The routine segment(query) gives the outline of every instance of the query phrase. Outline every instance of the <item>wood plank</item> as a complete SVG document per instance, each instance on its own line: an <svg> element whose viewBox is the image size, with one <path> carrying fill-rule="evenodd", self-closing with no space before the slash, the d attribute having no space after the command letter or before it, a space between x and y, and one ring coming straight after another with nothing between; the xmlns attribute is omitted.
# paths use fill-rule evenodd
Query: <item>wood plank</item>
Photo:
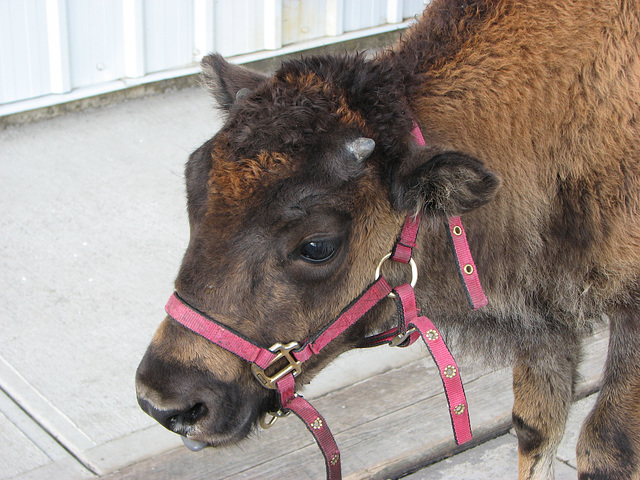
<svg viewBox="0 0 640 480"><path fill-rule="evenodd" d="M348 480L393 478L429 464L500 435L510 429L512 397L510 368L490 370L479 365L471 359L459 362L469 402L474 440L461 448L454 444L441 381L430 358L374 377L315 399L314 406L326 417L342 453L343 473ZM208 449L195 454L184 449L177 449L104 477L111 480L167 480L180 477L186 480L211 478L234 480L245 478L277 479L282 478L311 479L324 478L323 458L302 423L293 417L278 421L271 430L258 432L240 445L221 449ZM575 396L580 398L597 389L608 341L606 331L601 331L586 342L585 357L580 370L582 377Z"/></svg>

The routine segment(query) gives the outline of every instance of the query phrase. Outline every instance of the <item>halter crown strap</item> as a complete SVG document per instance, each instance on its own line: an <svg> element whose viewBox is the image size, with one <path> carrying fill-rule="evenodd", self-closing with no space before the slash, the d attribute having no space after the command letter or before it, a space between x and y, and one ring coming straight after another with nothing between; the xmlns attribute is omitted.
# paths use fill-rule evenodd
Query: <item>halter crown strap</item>
<svg viewBox="0 0 640 480"><path fill-rule="evenodd" d="M475 264L473 260L462 223L460 217L451 217L449 220L449 237L452 244L460 276L466 291L472 309L478 309L487 305L488 300L484 293L480 282Z"/></svg>
<svg viewBox="0 0 640 480"><path fill-rule="evenodd" d="M452 243L459 272L469 300L470 304L473 309L477 309L487 305L488 301L482 289L460 217L451 217L449 220L449 237ZM426 144L424 137L417 123L414 121L411 133L416 144L420 146L425 146Z"/></svg>
<svg viewBox="0 0 640 480"><path fill-rule="evenodd" d="M421 218L420 214L413 216L408 216L405 221L399 239L395 245L390 258L395 261L403 263L409 263L413 253L413 249L417 246L416 242Z"/></svg>

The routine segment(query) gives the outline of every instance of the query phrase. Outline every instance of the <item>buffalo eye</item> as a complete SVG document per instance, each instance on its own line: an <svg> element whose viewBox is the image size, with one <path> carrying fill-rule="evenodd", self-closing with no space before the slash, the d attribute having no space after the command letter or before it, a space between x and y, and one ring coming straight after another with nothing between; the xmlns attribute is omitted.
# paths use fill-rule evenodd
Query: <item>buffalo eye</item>
<svg viewBox="0 0 640 480"><path fill-rule="evenodd" d="M300 246L299 253L300 257L307 262L316 263L320 263L328 261L334 256L338 249L339 244L340 243L334 240L327 239L323 240L316 240L310 241Z"/></svg>

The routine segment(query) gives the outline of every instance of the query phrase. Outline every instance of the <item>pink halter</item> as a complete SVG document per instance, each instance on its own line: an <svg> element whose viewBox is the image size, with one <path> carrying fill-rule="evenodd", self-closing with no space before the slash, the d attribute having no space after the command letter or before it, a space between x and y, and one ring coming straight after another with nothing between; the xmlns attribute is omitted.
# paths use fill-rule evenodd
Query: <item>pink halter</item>
<svg viewBox="0 0 640 480"><path fill-rule="evenodd" d="M378 270L377 279L340 315L322 329L302 342L278 343L267 349L262 347L189 305L175 293L169 299L165 309L169 316L191 330L250 363L255 377L263 386L277 391L281 407L280 411L274 414L274 419L289 412L295 413L313 435L324 456L328 480L341 479L340 453L326 421L309 402L295 392L295 378L302 370L304 362L315 355L351 326L387 296L391 296L400 304L402 315L398 327L363 340L360 346L367 347L388 344L395 346L409 346L421 336L438 366L447 398L456 443L460 445L472 439L467 403L458 368L439 331L427 317L419 315L413 288L417 277L417 270L411 257L416 244L420 218L409 216L406 220L399 238L392 252L384 258L381 264L387 259L411 265L413 273L412 284L405 284L392 288ZM482 290L463 227L459 217L449 218L449 232L460 274L466 289L472 308L477 309L487 304L487 299ZM287 363L280 371L270 376L265 373L265 369L284 358ZM412 133L418 145L424 145L424 140L416 124Z"/></svg>

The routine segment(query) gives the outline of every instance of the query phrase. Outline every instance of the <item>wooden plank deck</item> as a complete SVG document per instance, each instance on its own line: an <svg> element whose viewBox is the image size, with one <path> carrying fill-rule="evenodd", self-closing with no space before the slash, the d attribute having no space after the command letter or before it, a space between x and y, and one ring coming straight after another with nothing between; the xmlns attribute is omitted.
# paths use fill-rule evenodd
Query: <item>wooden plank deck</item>
<svg viewBox="0 0 640 480"><path fill-rule="evenodd" d="M431 358L426 358L314 399L313 403L329 423L341 451L344 477L349 480L395 478L506 433L511 426L511 406L513 401L510 369L491 370L477 366L468 360L459 362L469 403L474 440L461 448L454 444L441 382ZM324 479L324 464L321 454L306 429L298 419L291 417L277 422L270 430L259 432L240 445L221 449L206 449L196 454L181 447L103 477L109 480L229 479ZM603 330L585 342L585 357L580 370L582 378L576 393L576 400L597 390L608 343L608 333Z"/></svg>

